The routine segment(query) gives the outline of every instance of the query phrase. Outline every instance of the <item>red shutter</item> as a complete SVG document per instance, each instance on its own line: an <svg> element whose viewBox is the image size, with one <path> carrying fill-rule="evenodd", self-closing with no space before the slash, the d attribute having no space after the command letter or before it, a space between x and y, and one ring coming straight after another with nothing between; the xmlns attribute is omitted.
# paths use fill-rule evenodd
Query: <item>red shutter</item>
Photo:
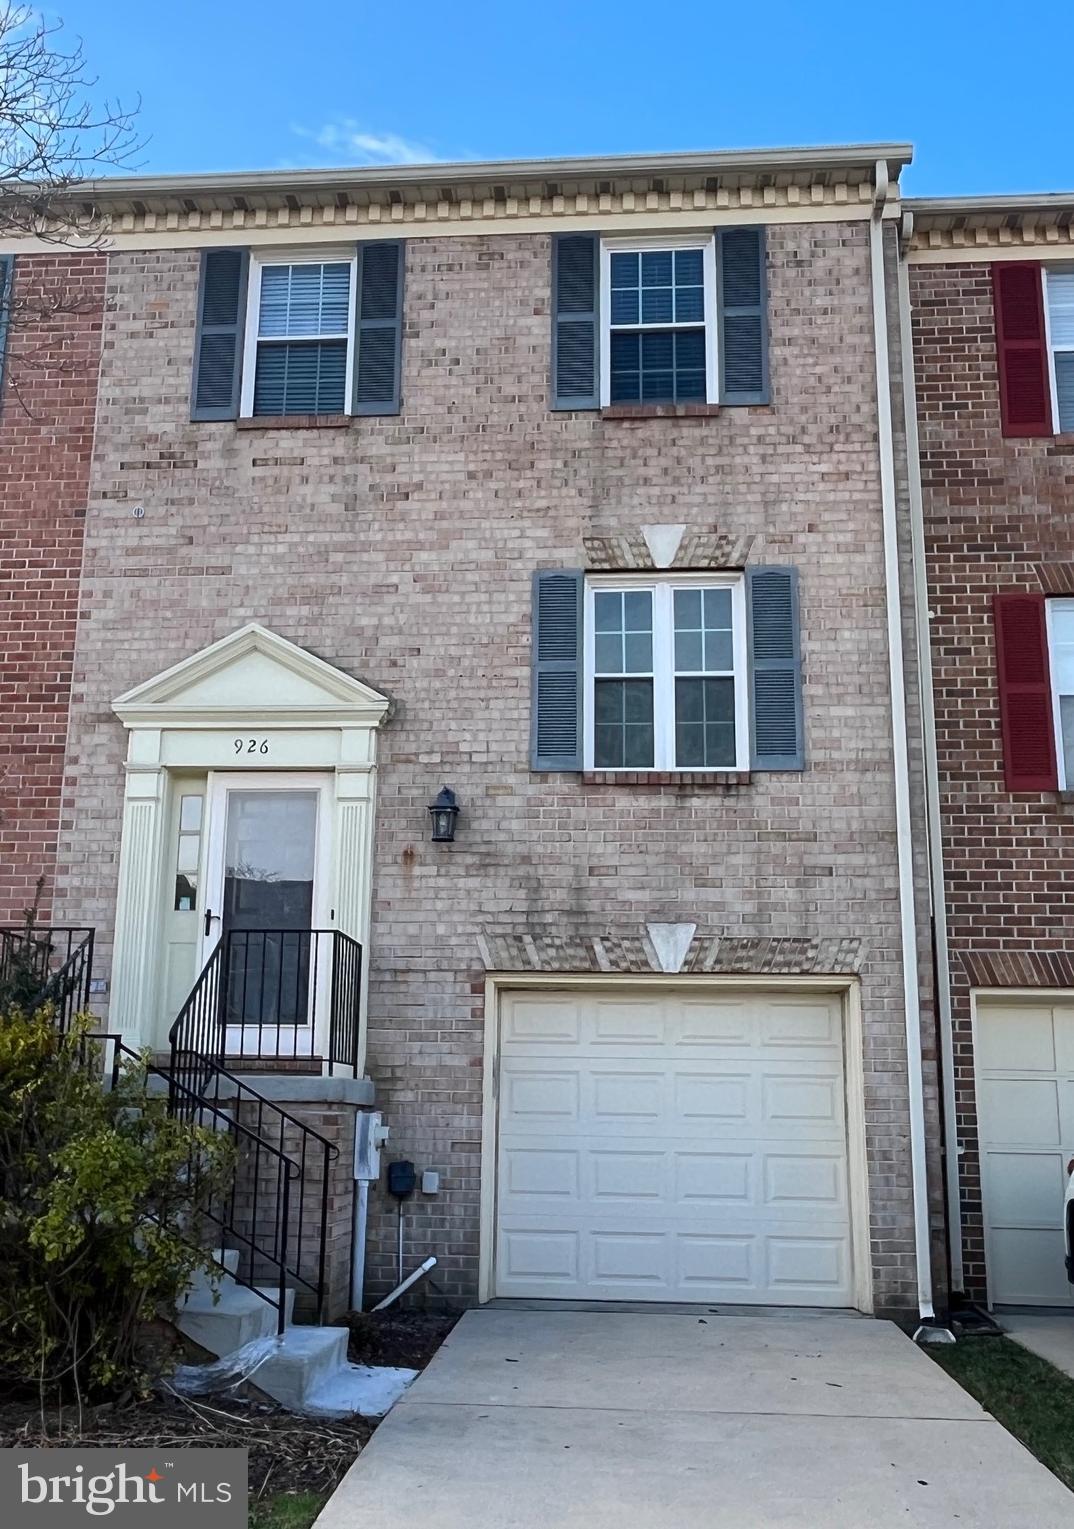
<svg viewBox="0 0 1074 1529"><path fill-rule="evenodd" d="M1003 435L1015 437L1049 436L1054 434L1046 343L1041 266L1037 263L997 262L992 267Z"/></svg>
<svg viewBox="0 0 1074 1529"><path fill-rule="evenodd" d="M1007 789L1011 791L1034 791L1058 789L1053 712L1044 601L1043 594L1007 592L994 596L999 694Z"/></svg>

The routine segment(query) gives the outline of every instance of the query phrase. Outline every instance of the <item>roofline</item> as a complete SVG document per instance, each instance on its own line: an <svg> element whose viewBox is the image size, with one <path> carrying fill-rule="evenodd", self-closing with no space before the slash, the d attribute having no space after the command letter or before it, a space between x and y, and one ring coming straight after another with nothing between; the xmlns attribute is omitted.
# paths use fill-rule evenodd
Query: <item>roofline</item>
<svg viewBox="0 0 1074 1529"><path fill-rule="evenodd" d="M956 197L903 198L903 207L919 216L937 215L942 216L1000 213L1022 214L1029 212L1050 213L1074 208L1074 192L1047 192L1034 194L996 195Z"/></svg>
<svg viewBox="0 0 1074 1529"><path fill-rule="evenodd" d="M413 165L344 167L294 170L215 172L192 175L117 176L81 181L68 189L74 199L188 194L314 191L343 186L391 187L439 181L455 185L492 180L550 179L600 175L663 175L719 171L837 170L883 159L894 179L912 159L913 146L904 142L827 146L683 152L668 154L621 155L479 162L435 162Z"/></svg>

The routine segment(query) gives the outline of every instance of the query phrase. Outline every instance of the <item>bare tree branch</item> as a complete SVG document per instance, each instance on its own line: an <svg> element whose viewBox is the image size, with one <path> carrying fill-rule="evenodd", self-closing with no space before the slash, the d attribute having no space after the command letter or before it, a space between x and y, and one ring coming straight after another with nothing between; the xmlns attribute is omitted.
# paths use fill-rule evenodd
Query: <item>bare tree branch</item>
<svg viewBox="0 0 1074 1529"><path fill-rule="evenodd" d="M0 0L0 236L25 236L46 244L92 251L104 246L106 231L100 210L90 197L78 197L79 185L105 171L131 168L131 158L143 148L133 125L140 101L129 110L118 101L93 103L96 78L88 73L81 40L65 46L59 38L63 26L47 22L29 5ZM64 369L68 347L61 320L82 310L83 300L58 279L0 294L7 323L7 374L10 393L27 410L19 379L44 367Z"/></svg>

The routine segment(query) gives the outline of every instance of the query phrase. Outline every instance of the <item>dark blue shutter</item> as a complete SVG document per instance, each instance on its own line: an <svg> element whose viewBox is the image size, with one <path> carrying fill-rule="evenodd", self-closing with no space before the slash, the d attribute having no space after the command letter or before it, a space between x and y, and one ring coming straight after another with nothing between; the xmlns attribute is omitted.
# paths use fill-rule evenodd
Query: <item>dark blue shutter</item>
<svg viewBox="0 0 1074 1529"><path fill-rule="evenodd" d="M359 415L380 415L400 413L401 350L405 247L402 241L377 241L360 244L358 248L356 363L354 399L354 412Z"/></svg>
<svg viewBox="0 0 1074 1529"><path fill-rule="evenodd" d="M582 679L583 573L577 570L540 571L533 575L532 677L531 694L531 768L544 771L573 771L582 769Z"/></svg>
<svg viewBox="0 0 1074 1529"><path fill-rule="evenodd" d="M552 237L552 408L562 410L599 408L599 240L596 235L565 234Z"/></svg>
<svg viewBox="0 0 1074 1529"><path fill-rule="evenodd" d="M800 632L797 570L790 567L760 566L747 569L747 584L751 737L751 767L760 770L800 770L804 768L804 738L801 683Z"/></svg>
<svg viewBox="0 0 1074 1529"><path fill-rule="evenodd" d="M769 398L765 258L765 237L763 227L748 227L717 230L718 334L721 404L736 405L767 403Z"/></svg>
<svg viewBox="0 0 1074 1529"><path fill-rule="evenodd" d="M236 419L239 409L249 252L241 249L204 250L201 261L190 419L200 421Z"/></svg>
<svg viewBox="0 0 1074 1529"><path fill-rule="evenodd" d="M13 280L14 256L0 256L0 396L3 388Z"/></svg>

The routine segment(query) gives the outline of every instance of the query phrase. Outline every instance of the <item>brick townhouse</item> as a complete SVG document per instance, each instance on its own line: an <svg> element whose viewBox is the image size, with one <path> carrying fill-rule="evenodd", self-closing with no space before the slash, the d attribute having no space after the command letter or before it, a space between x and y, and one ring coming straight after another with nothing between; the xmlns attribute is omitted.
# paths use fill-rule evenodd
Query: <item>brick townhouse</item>
<svg viewBox="0 0 1074 1529"><path fill-rule="evenodd" d="M900 146L107 181L91 189L107 226L107 250L91 264L103 285L96 426L82 480L66 475L56 515L86 516L53 921L97 929L96 1001L108 1032L184 1062L186 1080L239 1078L331 1137L344 1163L372 1107L420 1178L399 1219L384 1174L361 1191L353 1224L369 1290L383 1290L428 1254L439 1293L462 1302L501 1296L831 1305L926 1318L945 1296L938 1114L904 383L909 367L899 309ZM333 1270L351 1257L349 1175L337 1172L330 1198ZM38 428L5 397L4 431L22 440ZM12 241L16 285L40 257ZM47 774L40 811L57 814L56 782Z"/></svg>
<svg viewBox="0 0 1074 1529"><path fill-rule="evenodd" d="M920 458L920 484L930 611L936 752L934 875L940 942L941 1031L947 1038L947 1143L953 1285L993 1304L1071 1305L1072 1293L1064 1267L1062 1221L1066 1163L1074 1156L1074 495L1074 198L1042 196L911 202L906 236L908 293L912 307Z"/></svg>

